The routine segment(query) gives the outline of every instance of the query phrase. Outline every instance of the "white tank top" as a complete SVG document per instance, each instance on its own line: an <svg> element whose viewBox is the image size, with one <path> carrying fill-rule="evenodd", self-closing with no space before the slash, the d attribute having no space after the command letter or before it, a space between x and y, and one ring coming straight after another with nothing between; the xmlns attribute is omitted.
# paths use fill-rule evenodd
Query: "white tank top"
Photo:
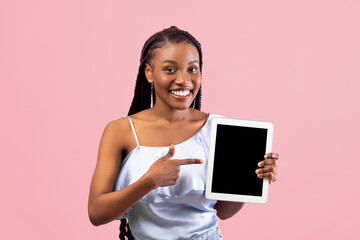
<svg viewBox="0 0 360 240"><path fill-rule="evenodd" d="M175 150L174 159L193 158L199 158L204 160L203 164L182 165L180 168L180 176L176 185L164 187L160 187L151 191L130 208L125 214L116 219L128 217L129 225L133 235L137 239L190 239L203 233L217 225L216 211L213 207L216 201L205 198L205 189L211 120L214 117L225 117L220 115L210 113L206 122L202 128L194 135L185 141L175 145ZM167 154L170 146L160 147L140 146L132 120L127 116L130 122L137 144L137 145L125 158L122 162L120 168L114 187L114 191L119 190L130 185L135 182L146 173L152 164L161 157Z"/></svg>

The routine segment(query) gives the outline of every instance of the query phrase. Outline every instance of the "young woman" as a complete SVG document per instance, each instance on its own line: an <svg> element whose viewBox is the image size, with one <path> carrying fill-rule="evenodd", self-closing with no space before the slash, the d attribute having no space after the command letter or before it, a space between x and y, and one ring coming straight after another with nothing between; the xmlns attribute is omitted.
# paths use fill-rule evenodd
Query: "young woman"
<svg viewBox="0 0 360 240"><path fill-rule="evenodd" d="M220 239L221 235L218 227L217 218L226 219L237 213L245 203L209 200L204 197L209 140L210 120L215 116L223 116L201 112L202 57L201 44L187 32L173 26L151 36L146 42L142 50L134 97L128 115L111 121L106 125L100 143L97 163L90 187L88 210L91 223L96 226L110 222L116 219L121 219L120 238L139 239ZM271 182L276 180L276 162L278 154L269 152L259 164L259 168L254 173L260 178L269 178ZM130 220L126 230L126 217Z"/></svg>

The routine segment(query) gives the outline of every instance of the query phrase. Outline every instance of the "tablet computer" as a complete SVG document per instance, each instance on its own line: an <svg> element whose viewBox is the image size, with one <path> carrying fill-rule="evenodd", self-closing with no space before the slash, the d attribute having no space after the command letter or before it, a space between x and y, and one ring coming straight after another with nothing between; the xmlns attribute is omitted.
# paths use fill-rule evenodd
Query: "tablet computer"
<svg viewBox="0 0 360 240"><path fill-rule="evenodd" d="M205 196L209 199L240 202L263 203L267 203L269 182L268 178L258 178L254 170L258 169L258 162L264 160L264 154L272 152L273 124L269 122L254 121L235 119L214 117L211 122L211 126L208 164L207 169L207 176Z"/></svg>

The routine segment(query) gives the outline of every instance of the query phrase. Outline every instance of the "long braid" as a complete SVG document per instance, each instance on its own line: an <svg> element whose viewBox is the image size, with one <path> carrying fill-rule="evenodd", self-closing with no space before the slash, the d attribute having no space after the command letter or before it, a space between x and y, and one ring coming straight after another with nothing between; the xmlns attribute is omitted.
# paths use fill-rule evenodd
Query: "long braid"
<svg viewBox="0 0 360 240"><path fill-rule="evenodd" d="M149 96L151 99L151 87L149 83L147 82L144 71L145 64L151 60L149 59L148 58L148 54L149 48L156 39L152 37L150 37L145 43L141 52L139 69L138 70L137 78L135 87L133 100L131 106L129 110L128 115L130 115L145 109L150 108L150 101Z"/></svg>
<svg viewBox="0 0 360 240"><path fill-rule="evenodd" d="M124 218L120 220L121 222L119 229L120 230L119 239L124 240L125 240L126 230L126 219Z"/></svg>
<svg viewBox="0 0 360 240"><path fill-rule="evenodd" d="M126 232L126 236L128 239L129 240L134 240L135 239L132 234L129 226L129 223L127 223L127 227L128 231Z"/></svg>
<svg viewBox="0 0 360 240"><path fill-rule="evenodd" d="M156 100L155 90L152 83L151 85L147 80L145 74L145 63L149 64L155 54L154 50L166 46L167 43L177 43L186 42L193 45L197 48L199 55L200 74L202 74L202 53L201 44L189 33L179 29L175 26L171 26L171 27L156 33L149 38L145 43L141 52L140 62L134 91L134 95L128 114L131 115L151 107L151 100L154 107ZM126 236L130 240L134 239L126 219L125 217L121 222L119 229L120 231L119 238L123 240ZM199 90L194 100L189 106L201 111L201 106L202 86L200 86Z"/></svg>
<svg viewBox="0 0 360 240"><path fill-rule="evenodd" d="M119 229L120 230L119 239L124 240L126 236L128 240L134 240L134 238L129 227L129 222L128 224L126 218L122 218L124 219L121 219L121 223Z"/></svg>

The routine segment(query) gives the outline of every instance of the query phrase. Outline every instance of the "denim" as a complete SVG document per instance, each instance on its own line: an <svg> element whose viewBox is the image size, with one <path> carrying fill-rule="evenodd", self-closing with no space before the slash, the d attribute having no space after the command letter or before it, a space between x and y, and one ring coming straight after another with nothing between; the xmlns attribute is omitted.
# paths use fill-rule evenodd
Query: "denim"
<svg viewBox="0 0 360 240"><path fill-rule="evenodd" d="M219 228L220 227L216 226L215 227L204 233L199 236L196 237L191 239L192 240L221 240L223 239Z"/></svg>

